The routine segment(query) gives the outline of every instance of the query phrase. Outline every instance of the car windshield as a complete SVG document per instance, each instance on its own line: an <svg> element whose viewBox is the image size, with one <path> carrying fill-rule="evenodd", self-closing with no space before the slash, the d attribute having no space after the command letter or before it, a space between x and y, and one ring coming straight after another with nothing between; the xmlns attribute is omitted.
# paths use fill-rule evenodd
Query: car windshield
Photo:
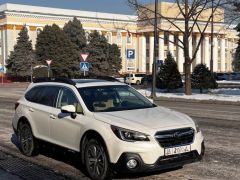
<svg viewBox="0 0 240 180"><path fill-rule="evenodd" d="M78 90L86 105L89 110L93 112L103 112L118 111L129 110L138 109L151 108L157 106L153 104L146 98L138 92L132 88L128 86L124 85L117 85L115 86L102 86L88 87L78 88Z"/></svg>

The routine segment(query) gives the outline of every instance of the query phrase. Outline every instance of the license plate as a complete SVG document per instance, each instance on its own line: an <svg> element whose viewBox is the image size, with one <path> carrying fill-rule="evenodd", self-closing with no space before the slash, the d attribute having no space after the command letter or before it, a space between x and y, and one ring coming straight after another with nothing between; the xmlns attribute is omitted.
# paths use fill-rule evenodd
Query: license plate
<svg viewBox="0 0 240 180"><path fill-rule="evenodd" d="M191 151L191 146L189 145L185 146L182 146L170 148L166 148L164 151L165 156L173 155L178 154L189 152Z"/></svg>

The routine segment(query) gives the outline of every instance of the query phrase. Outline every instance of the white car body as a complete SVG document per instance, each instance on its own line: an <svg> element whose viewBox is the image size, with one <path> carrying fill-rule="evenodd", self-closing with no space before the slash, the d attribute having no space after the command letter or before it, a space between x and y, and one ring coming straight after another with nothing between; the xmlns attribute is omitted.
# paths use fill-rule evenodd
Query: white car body
<svg viewBox="0 0 240 180"><path fill-rule="evenodd" d="M15 131L17 131L19 122L23 117L28 120L35 138L49 142L77 152L81 152L81 142L85 134L90 131L94 131L100 135L104 142L109 156L109 160L111 164L118 164L124 153L133 153L139 157L144 165L148 166L152 166L156 164L160 157L165 157L165 148L161 147L155 136L157 132L167 131L176 129L191 128L194 132L194 136L192 142L189 144L191 152L196 152L197 156L200 157L204 154L203 140L204 141L201 131L197 130L195 123L191 118L184 114L162 107L156 107L144 109L140 109L109 112L91 112L85 104L77 88L100 86L121 86L125 84L118 82L106 82L102 81L88 82L84 83L77 83L75 87L71 85L63 83L52 82L34 83L29 86L26 92L37 86L47 85L56 86L62 86L70 89L75 94L81 105L83 110L83 114L77 114L75 119L69 116L63 117L58 117L62 109L47 106L27 101L24 95L18 102L19 104L16 110L13 120L13 127ZM130 142L119 139L113 132L111 126L119 127L123 129L139 132L146 134L150 141L142 141Z"/></svg>
<svg viewBox="0 0 240 180"><path fill-rule="evenodd" d="M139 84L137 85L141 84L141 82L142 78L147 74L130 74L126 76L126 80L125 83L130 84Z"/></svg>

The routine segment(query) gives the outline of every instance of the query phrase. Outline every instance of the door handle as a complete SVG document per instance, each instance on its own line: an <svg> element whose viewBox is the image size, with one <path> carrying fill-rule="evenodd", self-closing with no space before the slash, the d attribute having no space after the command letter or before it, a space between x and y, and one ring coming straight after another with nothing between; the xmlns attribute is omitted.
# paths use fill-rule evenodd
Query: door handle
<svg viewBox="0 0 240 180"><path fill-rule="evenodd" d="M34 109L33 108L29 108L30 113L31 112L34 112Z"/></svg>
<svg viewBox="0 0 240 180"><path fill-rule="evenodd" d="M56 119L56 116L52 115L50 115L51 120L52 119Z"/></svg>

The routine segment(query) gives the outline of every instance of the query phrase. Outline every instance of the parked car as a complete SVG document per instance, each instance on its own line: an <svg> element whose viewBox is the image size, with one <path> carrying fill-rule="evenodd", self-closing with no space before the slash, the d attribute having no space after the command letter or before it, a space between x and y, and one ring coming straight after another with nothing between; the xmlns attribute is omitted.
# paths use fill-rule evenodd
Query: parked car
<svg viewBox="0 0 240 180"><path fill-rule="evenodd" d="M215 75L216 80L220 81L223 80L230 80L230 74L226 73L216 73L216 77Z"/></svg>
<svg viewBox="0 0 240 180"><path fill-rule="evenodd" d="M81 162L86 167L86 171L91 179L97 180L101 180L109 177L113 169L119 172L142 172L181 167L186 164L201 160L204 153L204 138L196 122L186 115L154 104L138 92L133 88L123 83L96 79L91 79L73 80L55 78L57 79L35 79L35 83L30 84L24 95L19 99L15 105L15 114L12 122L13 128L18 137L21 151L25 156L33 156L38 154L39 144L45 141L65 148L80 154Z"/></svg>
<svg viewBox="0 0 240 180"><path fill-rule="evenodd" d="M151 86L152 84L152 75L146 75L142 78L141 83L142 85L147 86ZM156 87L160 89L163 89L164 87L163 83L162 82L159 78L156 77Z"/></svg>
<svg viewBox="0 0 240 180"><path fill-rule="evenodd" d="M142 78L147 74L142 74L138 73L136 74L130 74L126 75L126 79L125 83L130 84L135 84L140 85L141 83Z"/></svg>

